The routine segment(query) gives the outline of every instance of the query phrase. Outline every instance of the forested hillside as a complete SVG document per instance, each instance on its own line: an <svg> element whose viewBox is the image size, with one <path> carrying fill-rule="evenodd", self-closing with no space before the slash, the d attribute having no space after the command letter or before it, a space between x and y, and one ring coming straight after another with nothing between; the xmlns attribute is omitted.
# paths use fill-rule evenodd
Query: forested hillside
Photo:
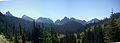
<svg viewBox="0 0 120 43"><path fill-rule="evenodd" d="M49 26L45 26L45 24L43 23L36 23L36 21L35 20L31 21L25 20L20 18L8 16L3 15L0 11L0 34L5 36L5 37L9 43L103 43L116 42L120 42L120 14L119 12L117 13L110 14L112 15L108 18L104 18L103 20L99 20L99 22L96 22L83 25L80 23L74 21L70 21L70 22L63 25L61 25L49 24Z"/></svg>

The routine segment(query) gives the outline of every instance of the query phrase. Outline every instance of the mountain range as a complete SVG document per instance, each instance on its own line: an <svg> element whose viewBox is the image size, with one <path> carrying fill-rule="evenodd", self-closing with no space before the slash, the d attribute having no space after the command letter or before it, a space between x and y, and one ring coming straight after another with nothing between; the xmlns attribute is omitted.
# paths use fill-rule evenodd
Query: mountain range
<svg viewBox="0 0 120 43"><path fill-rule="evenodd" d="M59 19L54 22L50 19L48 18L40 17L37 19L32 19L32 18L26 15L23 15L22 18L15 17L8 11L9 12L4 13L6 14L0 15L1 17L0 18L0 22L4 21L5 22L10 25L11 24L15 24L17 28L19 25L20 24L24 27L27 32L27 30L31 31L33 28L33 21L35 20L35 22L39 25L43 24L47 27L49 27L53 26L55 28L56 32L60 33L64 33L69 32L67 33L72 32L82 32L80 31L84 30L85 27L84 27L86 24L99 22L100 21L96 18L91 20L87 22L88 21L76 19L72 17L73 18L64 17L63 19L59 20ZM73 28L74 28L74 29L73 30Z"/></svg>
<svg viewBox="0 0 120 43"><path fill-rule="evenodd" d="M63 25L72 21L73 21L83 24L81 25L85 25L91 23L99 22L99 19L95 18L87 22L88 21L76 19L72 17L72 18L69 19L68 17L65 17L61 20L59 20L59 19L54 22L50 19L48 18L40 17L34 21L44 23L59 25ZM31 21L35 20L30 17L25 15L24 15L23 14L22 19L23 19Z"/></svg>

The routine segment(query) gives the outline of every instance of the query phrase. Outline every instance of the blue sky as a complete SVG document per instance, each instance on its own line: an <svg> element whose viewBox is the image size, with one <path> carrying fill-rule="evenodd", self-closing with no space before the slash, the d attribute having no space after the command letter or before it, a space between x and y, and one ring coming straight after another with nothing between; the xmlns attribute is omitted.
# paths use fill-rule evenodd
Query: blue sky
<svg viewBox="0 0 120 43"><path fill-rule="evenodd" d="M86 20L86 21L90 20L94 18L102 19L106 17L109 17L110 16L111 8L115 9L114 10L114 12L120 12L120 0L0 0L0 12L5 13L5 12L10 11L14 16L18 17L22 17L24 15L30 16L32 18L36 19L40 17L46 17L52 19L54 21L58 19L61 19L65 17L66 16L70 18L70 17L74 17L74 18L82 20Z"/></svg>

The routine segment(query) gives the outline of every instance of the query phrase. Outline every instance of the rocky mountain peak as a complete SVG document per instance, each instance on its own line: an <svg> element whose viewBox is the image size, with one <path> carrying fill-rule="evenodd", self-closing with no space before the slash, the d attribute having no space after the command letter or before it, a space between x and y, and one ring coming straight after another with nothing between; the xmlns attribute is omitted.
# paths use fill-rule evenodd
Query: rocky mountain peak
<svg viewBox="0 0 120 43"><path fill-rule="evenodd" d="M14 16L8 11L3 15L8 16Z"/></svg>

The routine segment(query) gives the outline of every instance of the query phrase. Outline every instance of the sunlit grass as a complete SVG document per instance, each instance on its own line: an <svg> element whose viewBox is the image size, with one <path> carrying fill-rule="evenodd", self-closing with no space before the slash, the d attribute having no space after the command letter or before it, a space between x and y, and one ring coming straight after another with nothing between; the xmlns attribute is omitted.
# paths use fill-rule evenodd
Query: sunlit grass
<svg viewBox="0 0 120 43"><path fill-rule="evenodd" d="M10 43L5 37L4 35L0 35L0 42L3 43Z"/></svg>

